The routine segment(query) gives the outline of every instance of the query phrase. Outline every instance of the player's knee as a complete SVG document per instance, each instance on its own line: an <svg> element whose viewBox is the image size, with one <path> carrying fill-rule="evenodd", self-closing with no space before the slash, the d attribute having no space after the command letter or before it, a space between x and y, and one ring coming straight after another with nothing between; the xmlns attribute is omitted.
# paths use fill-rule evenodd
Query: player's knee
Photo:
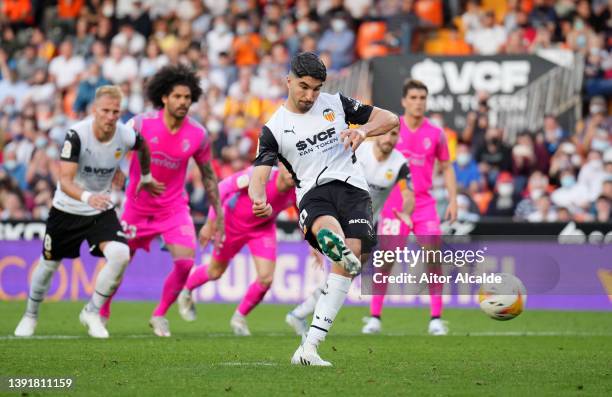
<svg viewBox="0 0 612 397"><path fill-rule="evenodd" d="M44 267L48 272L55 272L58 268L60 264L60 261L48 260L47 260L43 258L39 261L39 265Z"/></svg>
<svg viewBox="0 0 612 397"><path fill-rule="evenodd" d="M107 244L104 250L104 255L108 262L117 263L124 267L129 263L130 259L130 251L128 245L126 244L112 241Z"/></svg>
<svg viewBox="0 0 612 397"><path fill-rule="evenodd" d="M257 278L258 283L263 286L269 288L271 285L273 281L273 274L271 273L272 274L267 274L259 275Z"/></svg>
<svg viewBox="0 0 612 397"><path fill-rule="evenodd" d="M209 267L208 270L208 276L209 280L216 280L220 278L223 274L225 270L224 268L220 267Z"/></svg>

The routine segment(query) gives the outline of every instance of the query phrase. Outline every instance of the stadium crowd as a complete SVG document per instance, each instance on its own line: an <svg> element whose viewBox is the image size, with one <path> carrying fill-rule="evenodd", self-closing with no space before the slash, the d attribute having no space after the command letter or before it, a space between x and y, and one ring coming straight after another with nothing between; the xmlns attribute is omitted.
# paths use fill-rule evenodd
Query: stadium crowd
<svg viewBox="0 0 612 397"><path fill-rule="evenodd" d="M0 20L0 220L46 219L58 174L58 149L70 124L86 115L97 87L110 83L119 85L124 94L122 121L151 107L142 94L146 80L165 64L187 63L197 70L205 96L191 108L191 115L205 125L213 140L214 168L221 179L247 166L254 156L261 126L286 97L285 77L290 57L301 51L319 52L333 77L360 58L410 52L459 55L540 53L561 48L585 55L584 119L565 131L553 115L544 115L544 129L522 133L511 146L505 141L503 128L489 126L487 95L481 93L479 109L467 115L467 127L454 134L454 158L459 187L459 219L472 221L489 217L511 217L520 221L541 222L578 220L608 222L612 219L612 126L609 97L612 92L612 2L603 0L444 1L432 0L323 0L319 1L193 0L170 1L150 0L58 0L54 3L29 0L4 0ZM194 218L202 221L208 208L197 168L193 167L188 187ZM121 201L123 181L118 177L114 200ZM438 187L433 193L443 206L445 191ZM440 177L435 186L443 186Z"/></svg>

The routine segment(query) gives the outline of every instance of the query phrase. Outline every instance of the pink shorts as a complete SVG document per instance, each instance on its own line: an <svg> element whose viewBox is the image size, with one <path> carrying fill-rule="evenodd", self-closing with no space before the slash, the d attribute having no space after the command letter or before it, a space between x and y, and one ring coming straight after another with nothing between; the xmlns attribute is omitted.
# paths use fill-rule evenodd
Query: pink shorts
<svg viewBox="0 0 612 397"><path fill-rule="evenodd" d="M156 215L143 214L127 207L121 219L121 224L128 238L128 244L130 249L134 251L141 248L149 252L151 240L160 235L166 245L178 245L194 249L196 248L196 238L194 225L188 206L177 210L173 212L160 215Z"/></svg>
<svg viewBox="0 0 612 397"><path fill-rule="evenodd" d="M397 218L393 213L390 208L385 207L380 216L378 230L379 235L392 235L408 236L412 230L416 236L420 237L419 242L423 244L428 243L428 236L434 236L433 242L438 241L437 236L441 236L440 220L437 214L435 204L431 204L425 206L416 208L411 217L413 225L413 229Z"/></svg>
<svg viewBox="0 0 612 397"><path fill-rule="evenodd" d="M254 257L258 257L272 261L276 261L276 250L277 246L276 237L276 225L273 223L262 228L258 228L248 232L239 232L226 227L226 236L222 248L218 251L213 251L213 258L218 261L227 262L231 260L246 244Z"/></svg>

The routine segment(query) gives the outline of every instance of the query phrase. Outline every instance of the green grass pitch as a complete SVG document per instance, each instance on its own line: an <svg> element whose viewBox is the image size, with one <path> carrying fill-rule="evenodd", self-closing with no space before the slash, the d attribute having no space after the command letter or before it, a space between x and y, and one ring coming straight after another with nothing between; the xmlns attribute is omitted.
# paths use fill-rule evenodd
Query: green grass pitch
<svg viewBox="0 0 612 397"><path fill-rule="evenodd" d="M446 310L444 316L449 322L451 335L444 337L426 336L428 309L385 308L383 319L384 334L375 336L360 335L361 319L366 312L366 307L346 307L342 309L327 340L320 348L320 355L334 364L333 368L298 367L289 365L290 358L300 341L283 322L289 306L261 305L248 318L253 337L233 337L227 324L236 305L198 304L198 320L192 324L183 322L172 307L169 317L173 338L161 339L153 336L147 324L153 303L115 302L109 327L110 340L92 340L77 320L83 302L45 303L42 307L36 339L16 340L10 337L24 309L24 302L0 302L0 377L72 377L76 380L73 389L59 391L37 390L8 391L4 383L0 395L165 396L401 396L412 395L509 396L612 395L612 315L608 312L561 312L529 310L510 322L498 322L487 318L478 310Z"/></svg>

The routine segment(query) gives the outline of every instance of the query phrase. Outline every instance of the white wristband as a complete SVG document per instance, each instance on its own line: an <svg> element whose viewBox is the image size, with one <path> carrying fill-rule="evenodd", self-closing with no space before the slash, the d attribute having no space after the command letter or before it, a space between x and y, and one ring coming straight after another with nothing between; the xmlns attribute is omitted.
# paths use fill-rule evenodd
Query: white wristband
<svg viewBox="0 0 612 397"><path fill-rule="evenodd" d="M148 183L152 182L153 178L152 179L152 175L149 171L149 173L145 175L141 175L141 182L144 183Z"/></svg>
<svg viewBox="0 0 612 397"><path fill-rule="evenodd" d="M84 191L81 195L80 199L82 202L87 204L89 199L92 195L92 193L88 191Z"/></svg>

